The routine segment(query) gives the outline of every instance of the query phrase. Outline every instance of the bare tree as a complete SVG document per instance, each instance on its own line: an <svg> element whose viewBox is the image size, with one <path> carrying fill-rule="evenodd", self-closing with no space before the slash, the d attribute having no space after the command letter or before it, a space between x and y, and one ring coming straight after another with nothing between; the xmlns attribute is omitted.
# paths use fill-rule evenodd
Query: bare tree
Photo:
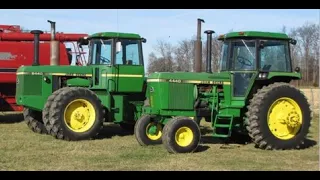
<svg viewBox="0 0 320 180"><path fill-rule="evenodd" d="M302 72L304 77L303 79L306 84L304 85L308 85L315 84L317 81L317 77L313 74L318 72L318 66L316 66L318 60L317 53L319 46L319 35L318 31L319 25L307 23L304 24L304 25L293 30L294 33L296 33L296 38L298 42L298 46L300 46L301 51L300 58L303 63L299 64L302 66L303 72Z"/></svg>
<svg viewBox="0 0 320 180"><path fill-rule="evenodd" d="M316 25L315 30L313 36L313 41L311 45L313 53L312 54L312 58L313 76L313 86L319 86L319 68L320 50L320 38L319 25Z"/></svg>
<svg viewBox="0 0 320 180"><path fill-rule="evenodd" d="M186 39L179 42L177 48L175 48L176 65L176 71L188 71L188 72L193 70L193 64L195 56L194 42L193 40Z"/></svg>
<svg viewBox="0 0 320 180"><path fill-rule="evenodd" d="M175 48L169 43L161 40L160 39L154 47L155 52L160 55L159 56L158 58L154 52L153 52L149 54L149 58L148 73L157 72L171 72L175 70L174 53Z"/></svg>
<svg viewBox="0 0 320 180"><path fill-rule="evenodd" d="M309 23L305 23L303 26L290 30L289 36L297 40L297 45L291 47L291 54L294 62L294 66L300 67L303 75L302 81L298 81L298 85L306 86L305 85L309 86L311 85L318 86L319 76L318 78L319 66L319 50L320 46L319 41L319 25Z"/></svg>
<svg viewBox="0 0 320 180"><path fill-rule="evenodd" d="M148 61L148 69L147 67L148 74L153 73L151 72L163 71L164 69L164 65L163 61L159 60L156 56L154 52L152 52L149 54Z"/></svg>
<svg viewBox="0 0 320 180"><path fill-rule="evenodd" d="M221 54L222 48L222 42L218 40L218 36L217 36L213 38L212 45L212 66L213 66L212 68L213 72L217 72L219 70L219 66Z"/></svg>

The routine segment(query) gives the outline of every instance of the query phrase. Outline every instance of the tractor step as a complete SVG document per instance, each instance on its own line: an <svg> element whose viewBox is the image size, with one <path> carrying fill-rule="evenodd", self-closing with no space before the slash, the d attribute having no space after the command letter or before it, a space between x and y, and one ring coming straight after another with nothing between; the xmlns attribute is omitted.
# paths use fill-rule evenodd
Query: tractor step
<svg viewBox="0 0 320 180"><path fill-rule="evenodd" d="M231 132L233 120L233 116L223 115L217 115L215 119L215 120L212 125L213 129L213 137L220 137L227 138L231 136Z"/></svg>
<svg viewBox="0 0 320 180"><path fill-rule="evenodd" d="M215 127L217 127L221 128L219 127L224 128L229 128L231 126L227 124L216 124Z"/></svg>

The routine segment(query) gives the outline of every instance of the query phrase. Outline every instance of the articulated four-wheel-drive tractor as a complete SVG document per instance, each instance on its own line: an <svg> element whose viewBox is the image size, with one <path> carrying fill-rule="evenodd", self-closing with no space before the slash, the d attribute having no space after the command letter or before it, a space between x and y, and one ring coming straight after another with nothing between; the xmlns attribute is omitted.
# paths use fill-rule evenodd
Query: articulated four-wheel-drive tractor
<svg viewBox="0 0 320 180"><path fill-rule="evenodd" d="M98 33L79 40L79 44L85 45L89 45L89 57L87 66L63 66L56 62L50 64L56 64L49 66L39 65L39 36L42 32L38 30L31 31L34 35L34 62L32 66L23 66L18 69L17 74L17 86L16 95L17 103L24 107L24 119L32 125L28 126L35 132L42 133L47 133L59 139L68 140L81 140L95 137L103 126L103 122L113 122L118 124L125 129L133 130L135 121L140 117L141 110L144 103L146 88L142 48L142 43L147 41L137 34L108 32Z"/></svg>
<svg viewBox="0 0 320 180"><path fill-rule="evenodd" d="M147 79L149 106L143 106L142 116L136 123L134 132L136 138L141 146L163 143L167 150L172 153L183 153L195 151L200 141L201 135L197 119L204 119L212 124L213 132L213 137L228 138L243 134L248 135L257 146L262 149L290 149L302 146L309 129L312 116L310 107L306 98L299 90L288 83L293 80L302 79L298 68L293 69L290 54L290 44L296 44L296 41L290 38L285 34L277 33L248 31L244 32L233 32L219 36L219 40L223 41L222 54L219 72L211 72L211 44L213 31L206 31L207 35L207 59L206 72L160 72L150 74Z"/></svg>

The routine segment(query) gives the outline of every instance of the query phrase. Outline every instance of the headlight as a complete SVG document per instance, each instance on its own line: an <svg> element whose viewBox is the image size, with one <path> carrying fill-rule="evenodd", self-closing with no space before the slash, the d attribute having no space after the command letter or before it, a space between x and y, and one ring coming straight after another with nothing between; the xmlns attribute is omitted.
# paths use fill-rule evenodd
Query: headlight
<svg viewBox="0 0 320 180"><path fill-rule="evenodd" d="M268 75L267 73L259 73L258 77L260 78L258 79L266 79Z"/></svg>

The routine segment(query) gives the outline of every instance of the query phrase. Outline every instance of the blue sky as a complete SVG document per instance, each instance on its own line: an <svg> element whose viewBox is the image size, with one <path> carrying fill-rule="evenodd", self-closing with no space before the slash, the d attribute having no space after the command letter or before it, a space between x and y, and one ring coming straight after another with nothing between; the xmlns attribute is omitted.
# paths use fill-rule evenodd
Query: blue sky
<svg viewBox="0 0 320 180"><path fill-rule="evenodd" d="M218 34L222 34L231 30L235 31L248 30L271 31L281 31L284 24L288 29L300 26L307 22L315 23L319 24L320 19L320 9L297 9L293 10L287 9L280 10L250 9L233 9L229 10L217 9L188 9L184 10L164 9L136 10L128 9L84 10L64 10L47 9L45 10L0 10L1 15L0 20L1 24L5 24L20 25L28 29L38 29L50 31L50 27L46 20L51 20L56 22L57 31L68 33L72 32L77 33L90 33L105 31L116 31L138 33L147 39L147 43L144 46L144 55L146 60L157 40L166 40L175 44L177 41L188 38L196 34L196 19L201 18L206 20L202 27L203 31L209 29L213 30Z"/></svg>

